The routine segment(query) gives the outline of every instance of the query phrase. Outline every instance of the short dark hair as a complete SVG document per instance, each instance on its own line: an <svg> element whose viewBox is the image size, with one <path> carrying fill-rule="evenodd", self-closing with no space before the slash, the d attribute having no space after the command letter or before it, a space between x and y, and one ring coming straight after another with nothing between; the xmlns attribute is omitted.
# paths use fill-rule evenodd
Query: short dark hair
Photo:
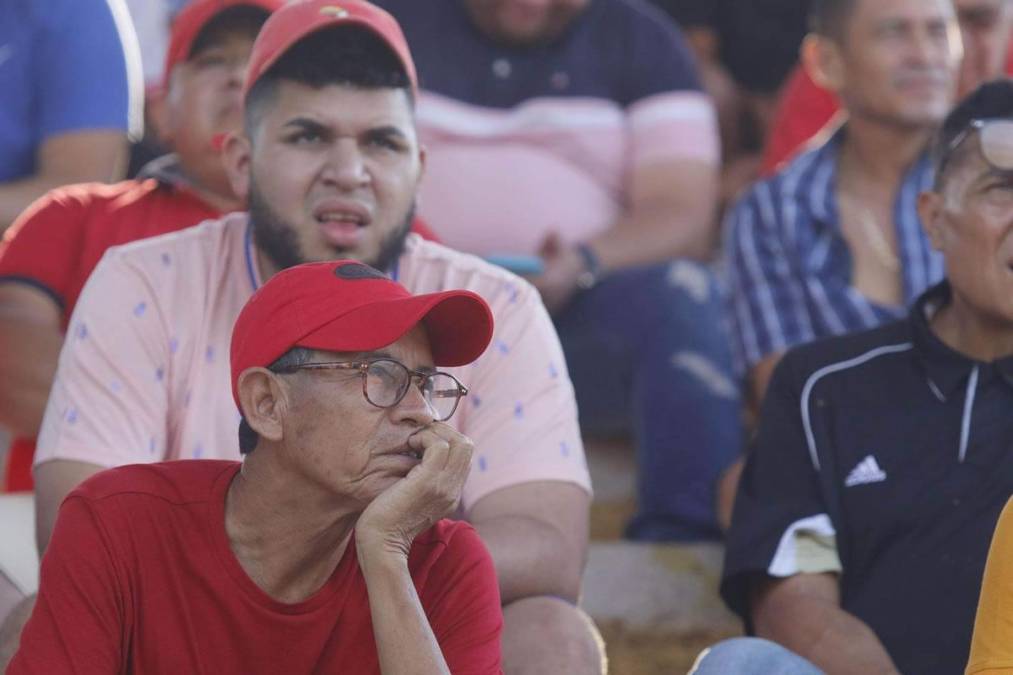
<svg viewBox="0 0 1013 675"><path fill-rule="evenodd" d="M942 187L945 170L962 160L970 145L965 142L954 148L955 142L974 120L982 119L1013 118L1013 79L1003 77L983 84L966 97L950 112L936 136L933 148L933 158L936 171L935 184L937 190Z"/></svg>
<svg viewBox="0 0 1013 675"><path fill-rule="evenodd" d="M264 105L275 97L278 83L283 80L292 81L315 88L336 84L366 89L401 89L407 94L410 104L414 104L411 81L403 65L393 50L371 30L356 26L336 26L313 33L299 42L290 49L260 77L247 94L245 102L245 122L247 135L251 136L261 116Z"/></svg>
<svg viewBox="0 0 1013 675"><path fill-rule="evenodd" d="M280 372L309 363L313 360L313 351L302 347L293 347L267 367L269 371ZM248 454L254 450L259 441L259 435L249 424L240 411L241 416L238 429L239 449L242 455Z"/></svg>
<svg viewBox="0 0 1013 675"><path fill-rule="evenodd" d="M809 25L810 31L818 35L839 41L845 33L845 27L856 5L859 0L812 0L809 16Z"/></svg>
<svg viewBox="0 0 1013 675"><path fill-rule="evenodd" d="M271 14L264 8L251 5L237 5L224 10L217 14L200 29L192 43L187 58L192 58L206 49L219 43L226 34L238 32L243 32L255 37Z"/></svg>

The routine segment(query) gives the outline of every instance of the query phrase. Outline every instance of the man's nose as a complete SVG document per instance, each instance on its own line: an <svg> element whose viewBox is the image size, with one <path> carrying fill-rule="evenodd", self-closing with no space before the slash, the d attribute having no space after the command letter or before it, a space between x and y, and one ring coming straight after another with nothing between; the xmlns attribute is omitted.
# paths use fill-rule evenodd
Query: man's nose
<svg viewBox="0 0 1013 675"><path fill-rule="evenodd" d="M324 174L324 178L345 189L355 189L368 182L369 176L364 158L356 142L352 139L338 139L333 145L328 155Z"/></svg>
<svg viewBox="0 0 1013 675"><path fill-rule="evenodd" d="M432 406L423 394L417 382L413 379L405 395L395 408L395 415L402 419L412 421L420 425L429 425L437 419L436 413Z"/></svg>

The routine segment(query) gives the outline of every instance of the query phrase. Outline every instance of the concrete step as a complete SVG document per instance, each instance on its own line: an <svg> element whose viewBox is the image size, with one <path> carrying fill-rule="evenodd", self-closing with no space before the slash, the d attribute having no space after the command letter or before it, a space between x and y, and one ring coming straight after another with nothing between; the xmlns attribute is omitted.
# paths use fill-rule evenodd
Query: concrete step
<svg viewBox="0 0 1013 675"><path fill-rule="evenodd" d="M685 545L640 544L629 542L593 542L590 547L588 564L584 576L582 605L601 631L613 675L657 675L687 672L702 649L728 637L741 634L741 625L737 618L725 608L717 594L722 552L720 546L711 544Z"/></svg>
<svg viewBox="0 0 1013 675"><path fill-rule="evenodd" d="M718 594L722 552L720 546L709 544L660 545L625 542L593 542L590 547L588 563L584 574L582 606L598 622L619 622L629 630L680 633L734 631L739 630L739 620L723 606Z"/></svg>
<svg viewBox="0 0 1013 675"><path fill-rule="evenodd" d="M591 512L591 543L583 583L582 605L602 632L610 662L610 673L621 675L668 675L687 672L701 649L725 638L741 634L741 623L724 606L717 593L723 552L721 544L642 544L622 540L623 527L634 512L636 502L635 481L636 470L634 451L628 440L591 440L586 441L589 466L595 491Z"/></svg>

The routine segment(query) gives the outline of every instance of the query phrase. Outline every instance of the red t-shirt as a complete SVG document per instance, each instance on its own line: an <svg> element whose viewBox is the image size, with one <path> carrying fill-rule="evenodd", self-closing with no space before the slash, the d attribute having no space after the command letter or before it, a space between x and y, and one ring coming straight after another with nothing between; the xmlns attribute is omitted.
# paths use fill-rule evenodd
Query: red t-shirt
<svg viewBox="0 0 1013 675"><path fill-rule="evenodd" d="M790 159L830 121L840 107L834 95L816 84L801 67L796 67L784 88L765 149L761 169L761 176L769 176L784 162ZM1013 77L1013 48L1008 52L1006 72Z"/></svg>
<svg viewBox="0 0 1013 675"><path fill-rule="evenodd" d="M74 185L53 190L30 206L7 231L0 246L0 281L13 280L29 284L46 292L61 306L64 329L86 281L108 248L141 239L183 229L222 215L184 187L175 186L152 178L140 181L132 180L109 185L95 183ZM14 439L10 449L3 491L13 492L33 489L31 469L35 449L34 439ZM434 234L417 219L411 228L427 239L435 240Z"/></svg>
<svg viewBox="0 0 1013 675"><path fill-rule="evenodd" d="M274 600L250 579L231 550L225 529L225 497L240 464L226 461L193 460L128 466L99 473L74 490L61 506L54 533L42 563L39 596L7 675L78 675L123 673L214 674L340 673L360 675L380 673L364 578L358 565L353 538L331 578L310 599L291 605ZM407 563L422 605L450 669L455 675L499 673L502 615L496 575L491 558L470 524L443 520L415 539Z"/></svg>

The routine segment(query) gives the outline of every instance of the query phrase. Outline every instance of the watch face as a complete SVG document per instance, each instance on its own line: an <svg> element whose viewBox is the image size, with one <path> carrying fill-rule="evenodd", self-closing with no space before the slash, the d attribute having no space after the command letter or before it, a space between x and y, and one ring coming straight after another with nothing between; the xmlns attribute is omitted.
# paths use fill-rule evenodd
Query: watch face
<svg viewBox="0 0 1013 675"><path fill-rule="evenodd" d="M577 287L583 290L587 290L593 287L597 281L596 276L592 271L584 271L577 277L576 282Z"/></svg>

